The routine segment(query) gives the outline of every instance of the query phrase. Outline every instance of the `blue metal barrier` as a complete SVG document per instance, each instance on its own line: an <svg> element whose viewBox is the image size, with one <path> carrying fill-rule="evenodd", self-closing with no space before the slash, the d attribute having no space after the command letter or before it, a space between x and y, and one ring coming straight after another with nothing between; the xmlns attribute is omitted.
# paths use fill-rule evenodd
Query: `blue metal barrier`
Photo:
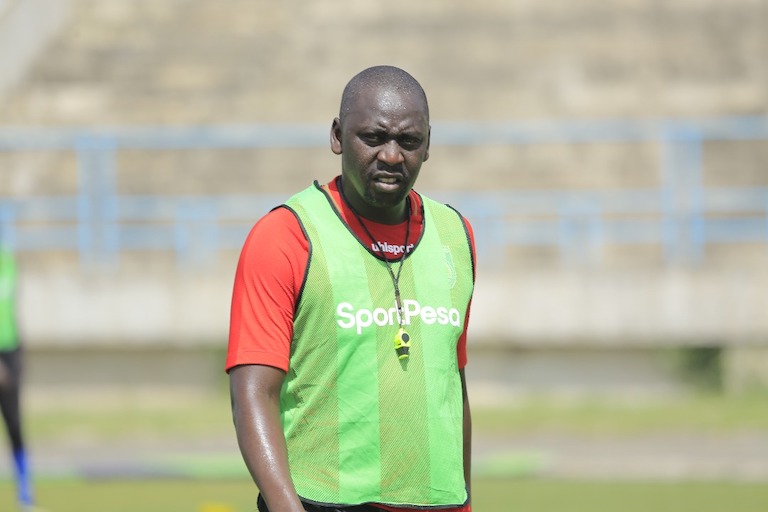
<svg viewBox="0 0 768 512"><path fill-rule="evenodd" d="M554 123L435 123L432 145L450 146L495 144L518 145L551 143L654 142L662 147L662 186L654 189L628 189L615 191L509 190L490 192L443 191L425 192L456 207L472 220L479 250L489 265L504 265L504 249L516 246L556 247L566 261L588 261L606 244L660 245L668 262L696 262L704 258L706 245L748 242L768 243L768 187L706 187L702 184L703 144L709 141L755 140L768 141L768 116L720 119L564 122ZM62 197L1 198L0 221L4 242L19 251L76 250L84 266L114 262L122 251L174 250L181 265L213 260L219 250L238 249L255 219L286 198L274 195L206 196L192 199L178 196L117 194L116 189L116 162L118 151L129 149L158 150L183 150L206 148L263 148L322 147L327 145L327 126L303 125L256 125L226 127L58 129L0 128L0 151L73 151L78 160L78 194Z"/></svg>

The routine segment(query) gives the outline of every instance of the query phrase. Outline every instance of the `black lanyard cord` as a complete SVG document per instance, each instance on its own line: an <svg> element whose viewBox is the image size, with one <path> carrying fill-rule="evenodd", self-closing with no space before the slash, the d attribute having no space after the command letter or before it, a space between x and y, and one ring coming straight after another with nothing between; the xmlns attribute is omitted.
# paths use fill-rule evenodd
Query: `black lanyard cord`
<svg viewBox="0 0 768 512"><path fill-rule="evenodd" d="M361 226L368 237L383 259L393 284L395 299L398 314L399 326L404 327L404 321L403 306L399 286L399 281L402 269L405 261L410 233L411 217L410 199L406 196L406 228L405 241L403 247L403 252L399 260L399 264L396 275L389 260L381 247L381 245L370 232L360 216L351 204L346 198L343 191L341 180L339 180L338 185L341 196L347 204L358 222Z"/></svg>

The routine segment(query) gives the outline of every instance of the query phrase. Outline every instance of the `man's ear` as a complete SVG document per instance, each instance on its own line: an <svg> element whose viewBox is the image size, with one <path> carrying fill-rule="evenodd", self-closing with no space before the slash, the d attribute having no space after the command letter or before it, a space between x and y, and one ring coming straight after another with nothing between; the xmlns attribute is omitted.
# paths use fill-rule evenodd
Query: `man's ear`
<svg viewBox="0 0 768 512"><path fill-rule="evenodd" d="M423 161L427 161L429 157L429 153L431 137L431 127L430 125L429 129L426 142L426 148L425 155L423 159Z"/></svg>
<svg viewBox="0 0 768 512"><path fill-rule="evenodd" d="M342 154L342 133L340 117L339 119L338 117L333 120L330 132L330 146L333 153L338 155Z"/></svg>

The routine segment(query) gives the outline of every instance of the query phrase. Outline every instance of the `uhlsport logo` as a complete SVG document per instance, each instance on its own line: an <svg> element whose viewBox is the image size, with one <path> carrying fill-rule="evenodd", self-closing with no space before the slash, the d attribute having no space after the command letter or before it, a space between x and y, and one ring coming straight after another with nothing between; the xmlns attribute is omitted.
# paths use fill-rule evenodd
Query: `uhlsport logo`
<svg viewBox="0 0 768 512"><path fill-rule="evenodd" d="M395 306L388 309L378 308L371 310L362 308L358 309L348 302L342 302L336 307L337 322L340 327L346 329L355 329L358 334L362 334L363 329L374 325L382 327L388 325L392 326L399 325L399 315ZM403 304L404 325L410 325L413 320L417 319L424 323L429 325L433 324L450 325L458 327L461 325L461 316L459 311L455 308L423 306L416 300L406 299Z"/></svg>
<svg viewBox="0 0 768 512"><path fill-rule="evenodd" d="M382 252L393 256L397 256L402 255L403 252L409 253L413 250L414 244L408 244L407 246L401 245L391 244L385 241L380 241L378 242L372 242L370 246L374 252Z"/></svg>

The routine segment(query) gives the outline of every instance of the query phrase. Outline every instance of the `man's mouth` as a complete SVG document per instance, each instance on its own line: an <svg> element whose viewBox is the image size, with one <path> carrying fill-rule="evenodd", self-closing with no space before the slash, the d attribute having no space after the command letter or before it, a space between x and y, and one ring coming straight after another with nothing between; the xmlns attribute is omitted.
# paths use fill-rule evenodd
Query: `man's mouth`
<svg viewBox="0 0 768 512"><path fill-rule="evenodd" d="M400 190L403 181L401 177L390 175L378 175L373 177L372 184L376 189L383 193L394 193Z"/></svg>
<svg viewBox="0 0 768 512"><path fill-rule="evenodd" d="M403 175L399 172L393 170L379 169L377 171L371 174L371 180L376 183L387 185L395 185L401 183L405 180Z"/></svg>

